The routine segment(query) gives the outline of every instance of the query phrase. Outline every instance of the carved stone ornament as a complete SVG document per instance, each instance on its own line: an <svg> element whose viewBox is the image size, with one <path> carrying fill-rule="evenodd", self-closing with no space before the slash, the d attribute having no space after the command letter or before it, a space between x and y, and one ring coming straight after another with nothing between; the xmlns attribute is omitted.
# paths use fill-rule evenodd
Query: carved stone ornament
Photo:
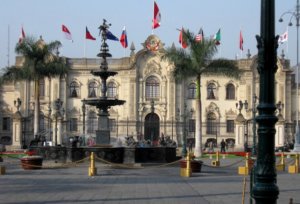
<svg viewBox="0 0 300 204"><path fill-rule="evenodd" d="M214 103L212 101L206 109L206 113L215 112L213 113L218 113L219 119L221 115L220 116L220 112L219 107Z"/></svg>
<svg viewBox="0 0 300 204"><path fill-rule="evenodd" d="M156 35L150 35L146 40L144 44L144 47L148 50L154 52L159 50L163 48L163 45L160 40Z"/></svg>

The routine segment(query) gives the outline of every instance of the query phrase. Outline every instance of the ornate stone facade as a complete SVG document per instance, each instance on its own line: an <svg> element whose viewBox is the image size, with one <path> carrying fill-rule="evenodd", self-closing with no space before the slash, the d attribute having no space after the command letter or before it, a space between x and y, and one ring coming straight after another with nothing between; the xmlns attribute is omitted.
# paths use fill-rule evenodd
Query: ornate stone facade
<svg viewBox="0 0 300 204"><path fill-rule="evenodd" d="M127 102L122 106L117 106L110 109L110 121L112 142L130 135L137 139L143 139L150 140L155 144L162 135L169 136L181 145L183 130L188 131L188 139L193 140L195 135L195 96L196 91L195 77L177 83L172 75L173 68L172 64L162 58L164 51L164 45L156 35L150 35L143 44L144 48L136 53L132 47L130 57L108 59L109 69L118 72L117 76L108 78L108 97L122 99ZM71 136L85 136L86 141L95 135L97 127L97 113L94 107L86 106L83 114L82 100L94 96L100 96L101 83L99 79L90 74L91 70L99 69L101 59L73 58L66 58L66 62L70 64L71 70L65 78L46 78L40 82L41 116L41 135L45 136L47 141L53 141L55 134L59 139L58 144L66 144ZM236 103L240 100L247 100L249 105L248 111L240 110L248 124L248 143L252 142L251 136L252 100L253 95L259 96L259 89L256 56L245 59L237 60L238 66L243 72L242 77L238 79L227 78L222 76L203 76L201 87L202 98L203 144L210 138L217 139L218 144L222 139L236 139L236 118L239 112L236 107ZM33 138L32 122L33 94L33 83L24 81L7 84L1 88L0 142L9 146L17 143L14 132L13 123L14 114L17 110L13 101L20 97L22 102L20 109L22 126L21 131L21 145L28 144ZM285 105L281 111L284 121L284 141L292 140L294 129L293 122L296 116L295 109L296 105L293 100L295 93L292 71L287 60L281 59L278 62L278 70L276 74L276 102L280 101ZM56 121L53 103L58 97L63 101L62 118ZM22 63L22 57L17 57L16 62L17 67ZM242 133L246 132L244 127Z"/></svg>

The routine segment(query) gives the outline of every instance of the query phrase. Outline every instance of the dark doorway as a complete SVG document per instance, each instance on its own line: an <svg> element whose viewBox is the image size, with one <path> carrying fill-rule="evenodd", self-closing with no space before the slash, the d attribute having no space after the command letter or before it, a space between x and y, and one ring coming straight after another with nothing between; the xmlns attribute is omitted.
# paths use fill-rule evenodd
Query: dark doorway
<svg viewBox="0 0 300 204"><path fill-rule="evenodd" d="M158 143L159 135L160 124L158 115L154 113L149 113L145 118L145 127L144 138L145 140L149 140L154 144Z"/></svg>

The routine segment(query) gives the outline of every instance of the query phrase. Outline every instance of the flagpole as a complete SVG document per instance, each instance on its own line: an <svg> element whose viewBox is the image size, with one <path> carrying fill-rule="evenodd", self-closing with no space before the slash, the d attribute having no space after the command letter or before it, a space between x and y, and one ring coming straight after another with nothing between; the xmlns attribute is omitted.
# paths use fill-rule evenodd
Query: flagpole
<svg viewBox="0 0 300 204"><path fill-rule="evenodd" d="M86 58L86 39L84 39L84 58Z"/></svg>
<svg viewBox="0 0 300 204"><path fill-rule="evenodd" d="M287 38L286 49L286 55L288 59L288 46L289 40ZM286 28L287 32L288 35L288 27L290 26L287 26L287 30Z"/></svg>
<svg viewBox="0 0 300 204"><path fill-rule="evenodd" d="M10 27L8 24L8 42L7 53L8 51L7 55L7 59L8 67L10 66L10 58L9 60L10 56Z"/></svg>

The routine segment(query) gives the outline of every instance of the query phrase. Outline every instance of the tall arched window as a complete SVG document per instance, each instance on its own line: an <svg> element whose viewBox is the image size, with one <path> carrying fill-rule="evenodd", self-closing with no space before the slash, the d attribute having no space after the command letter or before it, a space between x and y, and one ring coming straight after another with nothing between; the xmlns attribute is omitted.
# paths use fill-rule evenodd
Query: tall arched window
<svg viewBox="0 0 300 204"><path fill-rule="evenodd" d="M97 89L98 87L96 82L90 82L88 86L88 97L96 97Z"/></svg>
<svg viewBox="0 0 300 204"><path fill-rule="evenodd" d="M209 83L207 87L207 99L216 99L216 85L213 83Z"/></svg>
<svg viewBox="0 0 300 204"><path fill-rule="evenodd" d="M195 83L191 83L190 85L189 83L188 90L188 98L191 99L195 99L196 97L196 84Z"/></svg>
<svg viewBox="0 0 300 204"><path fill-rule="evenodd" d="M79 96L79 86L77 82L73 81L72 83L71 81L70 88L70 97L75 97L75 98Z"/></svg>
<svg viewBox="0 0 300 204"><path fill-rule="evenodd" d="M117 88L115 83L113 82L109 82L107 85L107 97L110 98L116 98L117 94Z"/></svg>
<svg viewBox="0 0 300 204"><path fill-rule="evenodd" d="M151 76L147 78L146 83L146 99L152 99L159 98L160 94L160 85L159 80L158 78L154 76Z"/></svg>
<svg viewBox="0 0 300 204"><path fill-rule="evenodd" d="M234 85L230 83L230 85L229 83L226 87L226 99L233 99L234 101L235 97L235 86Z"/></svg>
<svg viewBox="0 0 300 204"><path fill-rule="evenodd" d="M208 113L207 118L207 128L206 130L207 134L214 134L214 136L217 132L217 124L216 115L213 113Z"/></svg>

